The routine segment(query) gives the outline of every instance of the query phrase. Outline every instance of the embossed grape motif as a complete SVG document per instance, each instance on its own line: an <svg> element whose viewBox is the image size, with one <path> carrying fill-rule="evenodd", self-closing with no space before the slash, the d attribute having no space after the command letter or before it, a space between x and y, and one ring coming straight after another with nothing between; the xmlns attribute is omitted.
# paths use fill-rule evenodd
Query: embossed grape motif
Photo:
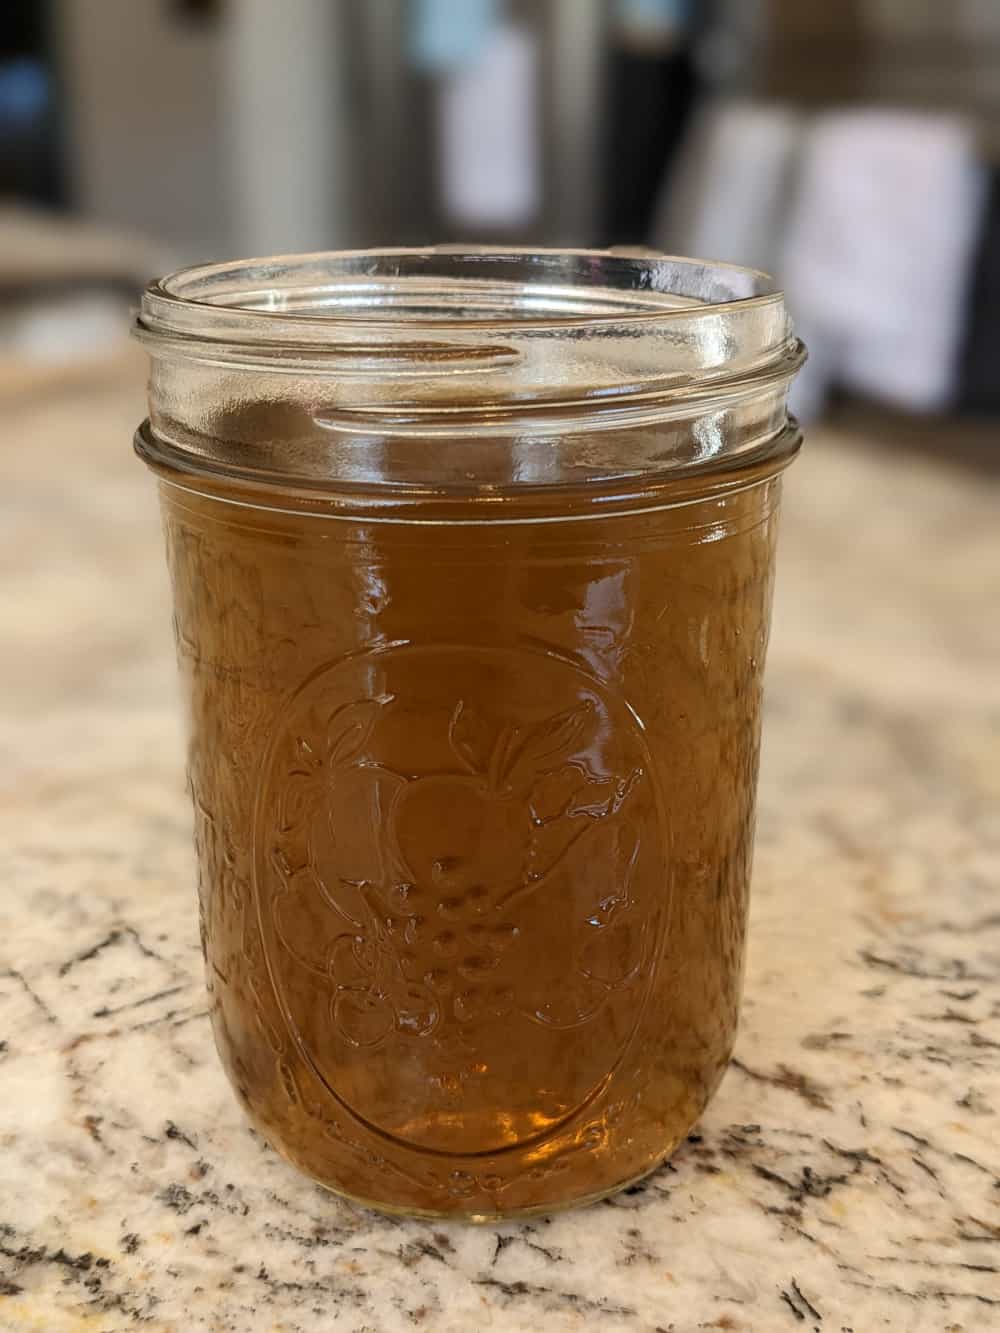
<svg viewBox="0 0 1000 1333"><path fill-rule="evenodd" d="M412 1097L442 1113L459 1097L487 1100L517 1076L513 1049L564 1073L548 1095L553 1125L574 1112L607 1077L608 1035L622 1053L639 1018L642 985L665 907L664 856L640 732L627 708L607 698L594 678L549 653L402 646L338 664L315 674L294 699L274 744L257 805L257 892L262 934L279 1002L299 1050L336 1098L375 1127L420 1146L446 1147L433 1130L385 1117L371 1080L371 1060L391 1053L400 1107ZM512 1143L545 1127L535 1123L504 1136ZM603 1040L594 1044L587 1030L602 1023ZM601 1064L587 1056L594 1045L606 1051Z"/></svg>

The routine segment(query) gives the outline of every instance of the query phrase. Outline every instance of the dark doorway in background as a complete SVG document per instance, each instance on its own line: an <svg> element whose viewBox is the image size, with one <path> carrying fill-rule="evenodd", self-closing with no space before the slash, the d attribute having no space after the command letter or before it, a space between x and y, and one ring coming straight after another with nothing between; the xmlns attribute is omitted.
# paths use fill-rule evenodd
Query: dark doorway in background
<svg viewBox="0 0 1000 1333"><path fill-rule="evenodd" d="M51 206L66 204L66 184L61 143L58 82L52 35L50 0L5 0L0 21L0 200L15 200Z"/></svg>

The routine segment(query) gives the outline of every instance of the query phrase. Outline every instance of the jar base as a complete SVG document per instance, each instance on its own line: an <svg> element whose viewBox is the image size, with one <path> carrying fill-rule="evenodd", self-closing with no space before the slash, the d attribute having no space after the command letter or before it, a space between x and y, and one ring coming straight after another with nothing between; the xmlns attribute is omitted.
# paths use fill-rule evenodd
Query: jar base
<svg viewBox="0 0 1000 1333"><path fill-rule="evenodd" d="M322 1180L303 1168L272 1142L268 1135L255 1126L275 1152L292 1167L326 1192L347 1203L394 1218L408 1218L442 1222L456 1222L471 1226L491 1225L566 1212L591 1206L633 1187L654 1174L670 1159L693 1127L692 1123L666 1150L640 1171L618 1182L595 1191L560 1200L494 1211L471 1211L436 1209L423 1209L406 1205L396 1205L352 1193Z"/></svg>

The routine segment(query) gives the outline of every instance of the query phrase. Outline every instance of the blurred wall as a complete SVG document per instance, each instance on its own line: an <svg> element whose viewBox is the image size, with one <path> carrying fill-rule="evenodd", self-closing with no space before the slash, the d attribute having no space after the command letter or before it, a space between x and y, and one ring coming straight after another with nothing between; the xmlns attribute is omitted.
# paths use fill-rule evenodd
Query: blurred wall
<svg viewBox="0 0 1000 1333"><path fill-rule="evenodd" d="M540 181L535 215L508 229L489 221L480 228L448 215L441 186L440 110L450 73L421 69L412 52L415 0L72 0L52 0L65 96L70 197L75 209L92 219L135 229L172 247L178 261L371 244L415 244L447 238L581 244L598 240L604 49L608 0L509 0L496 10L537 42Z"/></svg>
<svg viewBox="0 0 1000 1333"><path fill-rule="evenodd" d="M352 218L358 205L351 166L350 140L362 127L352 121L345 85L348 54L343 5L329 0L239 0L228 7L224 46L227 167L233 217L230 252L253 255L334 248L352 243Z"/></svg>
<svg viewBox="0 0 1000 1333"><path fill-rule="evenodd" d="M231 253L232 225L228 191L218 188L225 170L223 88L223 23L185 15L183 5L143 0L56 0L54 7L55 40L68 103L65 119L71 194L80 211L94 219L140 230L170 245L179 261Z"/></svg>

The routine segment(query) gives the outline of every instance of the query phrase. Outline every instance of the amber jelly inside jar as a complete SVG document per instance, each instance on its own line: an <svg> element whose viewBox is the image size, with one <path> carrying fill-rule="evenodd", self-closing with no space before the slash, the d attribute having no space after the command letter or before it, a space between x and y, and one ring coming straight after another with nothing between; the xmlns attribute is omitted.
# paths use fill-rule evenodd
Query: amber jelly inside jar
<svg viewBox="0 0 1000 1333"><path fill-rule="evenodd" d="M656 1167L691 1128L724 1072L734 1040L742 977L760 720L781 473L800 445L786 409L787 385L802 359L779 293L762 273L651 254L442 249L291 256L184 270L147 290L137 328L151 355L150 413L136 446L159 479L174 597L178 656L190 717L189 774L194 807L202 932L217 1048L245 1109L274 1147L324 1186L383 1209L482 1220L549 1209L602 1196Z"/></svg>

